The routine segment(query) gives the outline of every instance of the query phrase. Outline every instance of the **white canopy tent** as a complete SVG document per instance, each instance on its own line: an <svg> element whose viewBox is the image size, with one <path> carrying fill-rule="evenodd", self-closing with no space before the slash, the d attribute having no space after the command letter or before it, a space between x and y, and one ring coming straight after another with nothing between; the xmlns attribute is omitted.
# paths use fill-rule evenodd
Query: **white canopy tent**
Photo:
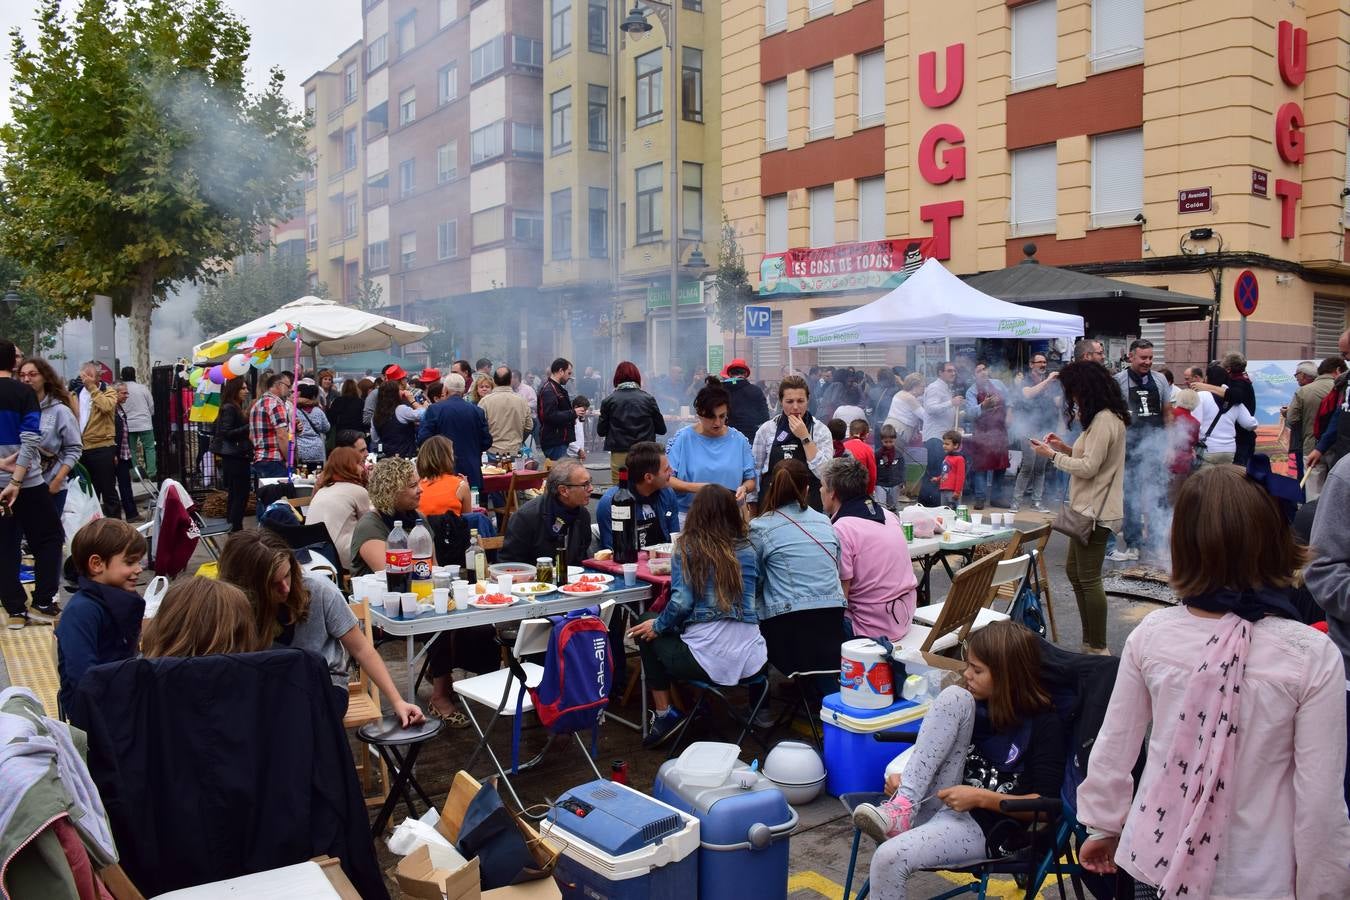
<svg viewBox="0 0 1350 900"><path fill-rule="evenodd" d="M790 328L788 349L867 344L903 344L942 339L947 341L948 358L951 338L1007 338L1029 340L1082 337L1084 329L1082 317L1003 301L980 292L955 276L936 260L931 258L891 292L863 307Z"/></svg>
<svg viewBox="0 0 1350 900"><path fill-rule="evenodd" d="M429 332L428 328L365 311L339 305L334 301L311 296L305 296L284 305L275 311L197 345L193 352L193 361L201 366L222 362L229 354L206 355L212 346L236 338L271 331L283 330L287 324L295 326L302 344L309 349L311 354L340 355L388 348L392 345L405 345L424 338Z"/></svg>

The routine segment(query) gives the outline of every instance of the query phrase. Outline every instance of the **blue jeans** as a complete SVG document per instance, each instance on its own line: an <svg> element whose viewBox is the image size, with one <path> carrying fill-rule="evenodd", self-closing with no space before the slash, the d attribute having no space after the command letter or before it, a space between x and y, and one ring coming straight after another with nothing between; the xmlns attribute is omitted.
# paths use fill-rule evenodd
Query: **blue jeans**
<svg viewBox="0 0 1350 900"><path fill-rule="evenodd" d="M990 505L999 506L1005 505L1004 486L1006 470L995 470L991 471L973 471L969 482L972 486L976 502L983 502L987 499Z"/></svg>
<svg viewBox="0 0 1350 900"><path fill-rule="evenodd" d="M565 458L568 452L568 444L563 444L553 447L547 448L543 448L542 451L546 459L556 461Z"/></svg>
<svg viewBox="0 0 1350 900"><path fill-rule="evenodd" d="M938 482L933 479L940 479L942 472L942 467L944 456L941 438L933 438L924 442L927 458L926 467L920 490L919 501L923 506L939 506L940 498Z"/></svg>

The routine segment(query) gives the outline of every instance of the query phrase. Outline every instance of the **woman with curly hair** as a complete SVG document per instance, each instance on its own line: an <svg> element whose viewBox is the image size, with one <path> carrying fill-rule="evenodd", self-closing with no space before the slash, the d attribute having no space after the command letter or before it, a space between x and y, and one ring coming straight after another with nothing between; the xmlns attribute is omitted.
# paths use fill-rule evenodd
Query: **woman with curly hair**
<svg viewBox="0 0 1350 900"><path fill-rule="evenodd" d="M465 398L468 402L476 406L480 403L482 399L492 392L494 385L492 377L484 373L476 373L473 378L468 392Z"/></svg>
<svg viewBox="0 0 1350 900"><path fill-rule="evenodd" d="M314 493L306 513L307 523L323 523L340 555L343 566L350 569L352 565L352 540L357 523L373 508L366 485L368 477L364 454L351 447L339 447L332 452L317 479Z"/></svg>
<svg viewBox="0 0 1350 900"><path fill-rule="evenodd" d="M413 460L400 457L388 457L379 461L371 472L367 484L367 489L372 508L358 521L354 529L351 543L352 575L361 575L384 570L388 536L396 520L401 522L406 530L410 530L419 518L418 505L422 491Z"/></svg>

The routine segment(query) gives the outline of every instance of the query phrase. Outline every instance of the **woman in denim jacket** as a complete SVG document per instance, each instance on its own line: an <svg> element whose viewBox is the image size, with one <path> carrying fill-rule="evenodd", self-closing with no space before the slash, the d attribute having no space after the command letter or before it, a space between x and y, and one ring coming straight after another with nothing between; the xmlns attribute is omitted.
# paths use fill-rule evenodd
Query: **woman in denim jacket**
<svg viewBox="0 0 1350 900"><path fill-rule="evenodd" d="M770 662L783 674L837 669L843 633L844 596L838 572L839 542L828 517L808 506L812 475L806 464L797 459L784 459L774 467L768 488L761 496L760 515L749 523L749 540L755 552L759 574L759 590L756 607ZM823 695L837 689L834 675L812 679Z"/></svg>
<svg viewBox="0 0 1350 900"><path fill-rule="evenodd" d="M672 679L701 681L730 686L762 671L767 663L767 647L758 627L755 599L759 571L734 494L725 487L710 483L695 493L672 564L672 586L669 604L658 614L649 613L627 633L638 640L648 687L652 690L653 720L643 747L656 747L677 731L683 717L670 704L669 687Z"/></svg>

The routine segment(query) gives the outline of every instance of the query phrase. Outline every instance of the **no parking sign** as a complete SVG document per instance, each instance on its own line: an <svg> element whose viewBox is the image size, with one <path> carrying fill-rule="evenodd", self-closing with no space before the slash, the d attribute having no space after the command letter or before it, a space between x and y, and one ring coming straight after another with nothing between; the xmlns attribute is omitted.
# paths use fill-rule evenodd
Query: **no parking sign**
<svg viewBox="0 0 1350 900"><path fill-rule="evenodd" d="M1259 287L1255 274L1250 270L1244 270L1238 277L1234 287L1234 296L1235 306L1239 314L1245 318L1250 316L1257 310L1259 295Z"/></svg>

